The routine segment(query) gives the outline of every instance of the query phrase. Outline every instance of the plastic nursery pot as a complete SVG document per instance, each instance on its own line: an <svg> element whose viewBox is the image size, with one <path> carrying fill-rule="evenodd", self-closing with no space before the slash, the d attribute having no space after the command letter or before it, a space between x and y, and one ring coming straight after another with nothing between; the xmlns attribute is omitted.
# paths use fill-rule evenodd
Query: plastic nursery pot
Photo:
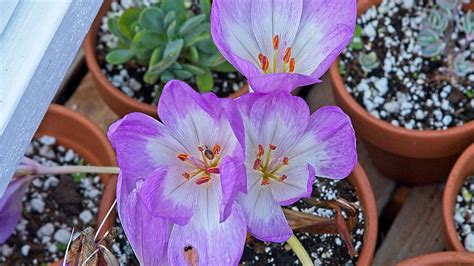
<svg viewBox="0 0 474 266"><path fill-rule="evenodd" d="M474 144L473 144L465 150L456 162L449 176L443 195L442 207L443 211L443 224L447 241L450 248L457 251L465 251L464 245L461 242L458 237L453 218L454 210L456 202L456 198L466 178L474 173Z"/></svg>
<svg viewBox="0 0 474 266"><path fill-rule="evenodd" d="M474 254L466 252L438 252L440 253L435 253L424 255L409 259L396 265L399 266L455 266L453 265L462 266L470 266L474 265Z"/></svg>
<svg viewBox="0 0 474 266"><path fill-rule="evenodd" d="M371 266L377 242L378 226L378 217L375 197L372 190L371 185L367 177L365 172L360 164L358 164L352 173L348 177L349 182L354 186L359 197L364 215L365 226L364 230L363 245L359 255L359 259L357 265L362 266Z"/></svg>
<svg viewBox="0 0 474 266"><path fill-rule="evenodd" d="M440 181L447 176L456 159L465 148L474 141L474 121L469 122L462 126L450 128L446 130L429 130L417 131L395 126L387 122L372 116L352 97L346 89L338 69L339 60L335 60L329 71L333 85L334 96L337 103L351 118L355 129L362 139L369 154L374 164L382 174L399 182L411 185L417 185L435 183ZM370 7L381 2L380 0L363 0L358 2L358 14L363 13Z"/></svg>
<svg viewBox="0 0 474 266"><path fill-rule="evenodd" d="M75 150L89 165L104 166L116 166L115 153L104 133L92 122L84 116L65 107L53 104L49 108L40 126L34 137L39 137L43 135L47 135L55 137L58 143L63 146ZM98 216L96 224L99 225L112 205L115 199L115 188L117 177L114 175L105 175L100 175L101 180L105 187L100 204ZM112 212L100 233L100 236L113 226L115 219L115 213Z"/></svg>
<svg viewBox="0 0 474 266"><path fill-rule="evenodd" d="M84 43L84 47L86 62L89 70L94 78L99 94L106 104L120 117L132 112L141 112L157 118L157 107L153 105L144 103L126 95L119 89L112 85L102 71L96 56L96 43L99 29L102 22L102 19L110 8L112 0L105 0L86 37ZM236 98L248 92L248 85L245 84L236 92L230 95L231 98Z"/></svg>

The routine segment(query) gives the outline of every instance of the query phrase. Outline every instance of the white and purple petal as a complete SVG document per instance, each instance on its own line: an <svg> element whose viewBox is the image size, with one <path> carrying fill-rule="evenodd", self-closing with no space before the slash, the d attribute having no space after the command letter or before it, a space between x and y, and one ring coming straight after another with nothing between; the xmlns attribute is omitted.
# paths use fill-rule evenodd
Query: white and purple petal
<svg viewBox="0 0 474 266"><path fill-rule="evenodd" d="M287 177L283 182L275 180L272 180L270 186L274 200L280 203L280 205L286 206L290 205L303 198L309 198L312 192L312 188L315 178L315 171L313 167L309 164L305 165L297 165L292 162L285 168L283 172Z"/></svg>
<svg viewBox="0 0 474 266"><path fill-rule="evenodd" d="M291 160L300 163L304 163L308 162L314 167L316 176L337 179L341 179L347 177L352 171L357 163L356 139L354 130L349 117L338 107L334 106L328 106L319 109L311 116L309 125L305 135L292 152Z"/></svg>

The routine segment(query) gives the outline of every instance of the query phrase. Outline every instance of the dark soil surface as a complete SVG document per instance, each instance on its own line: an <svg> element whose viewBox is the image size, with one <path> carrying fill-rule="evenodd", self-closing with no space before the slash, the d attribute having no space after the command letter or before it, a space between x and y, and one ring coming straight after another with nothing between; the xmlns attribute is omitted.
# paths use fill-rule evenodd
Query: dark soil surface
<svg viewBox="0 0 474 266"><path fill-rule="evenodd" d="M465 248L469 251L474 252L474 201L473 197L474 193L474 176L469 176L471 177L467 177L462 187L457 196L456 201L454 216L453 216L458 236L462 243L464 243Z"/></svg>
<svg viewBox="0 0 474 266"><path fill-rule="evenodd" d="M328 234L322 234L296 233L296 235L313 260L315 265L356 265L358 257L351 258L348 253L347 249L344 242L338 235ZM264 242L252 239L251 243L246 245L243 256L241 260L241 265L298 265L299 261L295 254L287 244L277 244ZM343 198L360 206L360 202L352 185L347 181L338 181L320 178L313 184L313 193L312 197L318 200L330 200L338 198ZM299 211L325 217L334 217L335 212L331 210L318 208L311 206L303 200L301 200L288 208ZM364 227L364 217L362 211L359 206L358 224L352 232L353 240L353 244L357 252L361 251L363 245Z"/></svg>
<svg viewBox="0 0 474 266"><path fill-rule="evenodd" d="M0 246L0 265L44 265L62 258L70 237L70 233L74 227L76 232L84 229L89 226L94 227L103 187L99 177L94 175L76 175L47 176L36 178L29 187L23 201L23 216L12 235L5 244ZM50 166L63 165L73 165L84 164L83 160L73 151L64 147L57 145L54 138L46 136L32 142L26 154L28 156L41 164Z"/></svg>

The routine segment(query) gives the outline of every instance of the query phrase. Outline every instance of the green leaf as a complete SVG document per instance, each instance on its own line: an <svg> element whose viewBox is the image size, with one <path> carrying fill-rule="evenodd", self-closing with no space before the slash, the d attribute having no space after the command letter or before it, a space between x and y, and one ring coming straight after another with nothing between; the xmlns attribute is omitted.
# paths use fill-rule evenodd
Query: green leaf
<svg viewBox="0 0 474 266"><path fill-rule="evenodd" d="M120 42L128 46L129 45L131 40L120 31L118 25L118 19L114 18L109 18L107 24L108 22L108 27L110 32L118 38Z"/></svg>
<svg viewBox="0 0 474 266"><path fill-rule="evenodd" d="M182 23L186 20L187 10L184 3L184 0L163 0L161 6L164 12L165 13L169 13L167 12L174 11L176 14L176 16L178 24Z"/></svg>
<svg viewBox="0 0 474 266"><path fill-rule="evenodd" d="M117 65L118 64L122 64L127 62L131 59L133 58L134 54L131 50L127 49L118 49L110 52L106 55L106 60L108 63Z"/></svg>
<svg viewBox="0 0 474 266"><path fill-rule="evenodd" d="M73 173L72 176L74 181L78 183L82 182L80 181L87 175L84 173ZM77 164L79 166L84 165L84 163L83 159L80 159Z"/></svg>
<svg viewBox="0 0 474 266"><path fill-rule="evenodd" d="M160 8L154 7L150 7L145 9L141 12L141 13L139 17L139 22L140 26L144 29L150 30L162 33L164 33L164 27L163 23L164 17L165 16L163 12Z"/></svg>
<svg viewBox="0 0 474 266"><path fill-rule="evenodd" d="M361 37L363 32L363 28L359 25L357 25L355 29L354 37L358 37L359 38Z"/></svg>
<svg viewBox="0 0 474 266"><path fill-rule="evenodd" d="M201 92L211 92L214 86L214 81L212 73L209 69L206 69L205 74L197 76L196 78L196 82L198 87Z"/></svg>
<svg viewBox="0 0 474 266"><path fill-rule="evenodd" d="M161 58L162 48L160 47L158 47L154 49L151 55L149 64L149 68L151 68L158 63Z"/></svg>
<svg viewBox="0 0 474 266"><path fill-rule="evenodd" d="M210 16L211 10L211 1L209 0L200 0L200 5L201 13L206 15L209 19Z"/></svg>
<svg viewBox="0 0 474 266"><path fill-rule="evenodd" d="M210 67L214 67L219 65L226 61L224 57L219 53L216 53L210 56L202 57L201 58L200 63L205 66Z"/></svg>
<svg viewBox="0 0 474 266"><path fill-rule="evenodd" d="M175 20L173 21L172 22L167 29L167 36L170 38L174 36L176 31L176 22Z"/></svg>
<svg viewBox="0 0 474 266"><path fill-rule="evenodd" d="M176 20L176 14L174 11L170 11L172 12L167 13L164 19L164 27L167 28L168 28L170 24L171 25L172 22Z"/></svg>
<svg viewBox="0 0 474 266"><path fill-rule="evenodd" d="M158 33L153 31L147 30L142 30L134 36L133 40L131 45L133 50L149 50L153 49L162 44L163 40L162 39L161 34Z"/></svg>
<svg viewBox="0 0 474 266"><path fill-rule="evenodd" d="M190 32L197 27L203 22L205 21L206 17L206 15L205 14L201 14L196 16L195 16L188 19L181 27L178 34L182 36Z"/></svg>
<svg viewBox="0 0 474 266"><path fill-rule="evenodd" d="M197 48L193 46L186 50L186 55L185 55L190 61L194 62L198 62L200 57Z"/></svg>
<svg viewBox="0 0 474 266"><path fill-rule="evenodd" d="M184 40L180 39L177 39L179 40L169 41L167 44L163 53L163 59L156 64L152 67L148 69L144 76L144 81L150 84L154 84L159 79L161 74L166 70L174 63L175 63L178 58L183 47Z"/></svg>
<svg viewBox="0 0 474 266"><path fill-rule="evenodd" d="M130 39L133 39L134 33L133 27L132 27L134 22L137 21L140 15L141 11L141 9L134 7L132 7L125 10L118 20L118 27L121 32Z"/></svg>
<svg viewBox="0 0 474 266"><path fill-rule="evenodd" d="M175 75L171 71L167 70L168 71L164 71L160 78L163 83L167 83L168 81L176 79Z"/></svg>
<svg viewBox="0 0 474 266"><path fill-rule="evenodd" d="M216 72L227 73L231 73L236 72L236 70L229 62L225 61L217 66L211 67L212 70Z"/></svg>
<svg viewBox="0 0 474 266"><path fill-rule="evenodd" d="M208 54L212 54L218 52L218 51L212 39L210 37L209 39L203 40L195 44L196 48L201 52L207 53Z"/></svg>
<svg viewBox="0 0 474 266"><path fill-rule="evenodd" d="M197 66L189 64L183 64L183 68L187 70L197 76L202 75L204 75L206 72L206 70Z"/></svg>
<svg viewBox="0 0 474 266"><path fill-rule="evenodd" d="M173 72L178 79L183 81L192 78L194 76L192 72L185 70L174 70Z"/></svg>

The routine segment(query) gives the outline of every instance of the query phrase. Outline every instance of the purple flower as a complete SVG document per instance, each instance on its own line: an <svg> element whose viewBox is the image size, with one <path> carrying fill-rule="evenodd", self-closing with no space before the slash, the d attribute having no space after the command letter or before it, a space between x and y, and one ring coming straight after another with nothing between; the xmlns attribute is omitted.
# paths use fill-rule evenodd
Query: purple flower
<svg viewBox="0 0 474 266"><path fill-rule="evenodd" d="M249 83L255 91L264 93L277 90L291 91L295 88L319 82L319 78L325 73L335 59L350 41L355 27L356 13L356 0L278 0L213 0L211 19L211 30L214 41L221 52L243 75L247 77Z"/></svg>
<svg viewBox="0 0 474 266"><path fill-rule="evenodd" d="M135 228L140 228L143 232L137 239L153 238L144 243L132 240L133 250L154 250L153 240L162 243L169 241L167 247L168 263L175 265L185 265L188 258L184 253L192 249L200 265L209 265L237 264L243 251L246 235L246 221L240 206L234 202L239 192L245 192L247 187L243 148L245 139L243 123L234 101L227 99L219 99L213 94L199 94L183 82L170 81L163 90L158 107L158 112L163 124L144 114L134 113L128 115L110 127L108 136L116 150L118 162L121 170L121 180L118 187L118 202L122 202L122 196L126 198L124 205L119 206L120 216L130 235ZM147 235L149 230L157 233L152 236ZM134 215L143 217L135 220ZM144 206L146 210L137 210Z"/></svg>
<svg viewBox="0 0 474 266"><path fill-rule="evenodd" d="M290 205L302 198L310 196L315 176L336 179L346 178L353 169L357 162L355 134L348 116L335 106L323 107L310 116L309 108L302 99L283 92L267 94L253 93L245 95L237 100L239 109L245 125L246 137L246 163L248 179L248 193L238 199L246 215L249 230L254 236L263 241L284 242L293 234L285 218L280 205Z"/></svg>
<svg viewBox="0 0 474 266"><path fill-rule="evenodd" d="M0 244L2 244L8 240L8 239L14 231L16 226L21 219L21 215L23 198L29 185L34 178L34 176L15 176L13 180L9 184L4 194L0 199L0 220L1 224L0 229ZM27 169L35 169L39 167L38 163L28 158L24 157L21 163L18 168L20 170Z"/></svg>

